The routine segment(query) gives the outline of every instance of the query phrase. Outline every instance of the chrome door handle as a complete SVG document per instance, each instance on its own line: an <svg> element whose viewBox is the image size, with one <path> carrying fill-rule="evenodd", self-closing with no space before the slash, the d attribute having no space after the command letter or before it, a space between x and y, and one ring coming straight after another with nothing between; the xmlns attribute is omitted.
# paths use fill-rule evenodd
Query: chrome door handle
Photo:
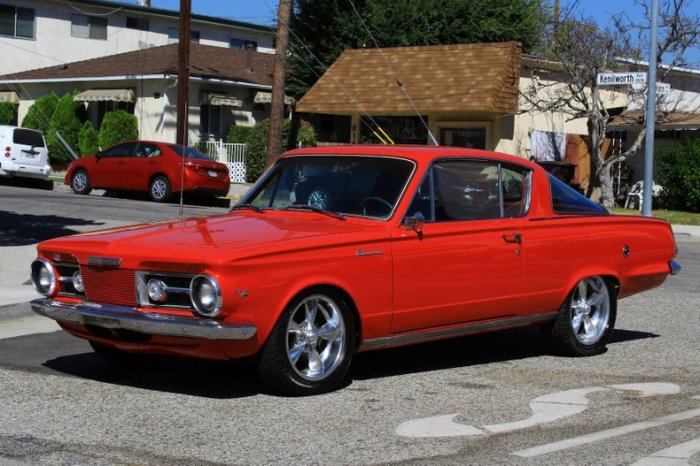
<svg viewBox="0 0 700 466"><path fill-rule="evenodd" d="M503 238L505 242L510 243L514 243L521 244L522 242L522 234L520 233L512 233L514 234L507 235L503 235Z"/></svg>

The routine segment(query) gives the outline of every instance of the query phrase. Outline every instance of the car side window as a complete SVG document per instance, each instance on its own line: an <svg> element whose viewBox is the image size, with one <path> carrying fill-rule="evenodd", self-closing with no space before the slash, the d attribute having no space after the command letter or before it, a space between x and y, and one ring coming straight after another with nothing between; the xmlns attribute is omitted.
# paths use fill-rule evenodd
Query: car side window
<svg viewBox="0 0 700 466"><path fill-rule="evenodd" d="M133 154L137 144L135 143L124 143L112 147L102 152L102 157L131 157Z"/></svg>
<svg viewBox="0 0 700 466"><path fill-rule="evenodd" d="M529 206L529 170L495 161L449 160L436 162L423 180L408 210L407 216L421 216L427 221L456 221L519 217L526 214Z"/></svg>
<svg viewBox="0 0 700 466"><path fill-rule="evenodd" d="M146 158L155 157L161 155L161 151L160 151L159 147L153 144L143 143L139 143L138 147L136 151L136 157L148 157Z"/></svg>

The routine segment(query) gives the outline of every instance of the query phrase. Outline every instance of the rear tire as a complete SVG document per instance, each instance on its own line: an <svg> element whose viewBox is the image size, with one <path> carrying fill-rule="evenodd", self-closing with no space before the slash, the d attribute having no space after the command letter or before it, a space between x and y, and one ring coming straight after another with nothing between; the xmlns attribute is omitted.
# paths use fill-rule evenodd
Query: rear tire
<svg viewBox="0 0 700 466"><path fill-rule="evenodd" d="M311 395L331 391L338 387L346 376L355 348L355 332L354 319L349 306L338 294L330 290L318 289L307 291L296 298L289 304L274 328L260 354L258 361L258 373L264 384L273 390L290 395Z"/></svg>
<svg viewBox="0 0 700 466"><path fill-rule="evenodd" d="M90 193L92 189L90 177L87 171L81 169L76 171L72 176L71 183L71 188L75 194L79 194L86 195Z"/></svg>
<svg viewBox="0 0 700 466"><path fill-rule="evenodd" d="M561 308L554 322L542 327L545 337L548 341L552 350L557 353L570 356L589 356L603 353L613 331L616 317L616 301L615 290L603 277L593 276L580 280L570 293Z"/></svg>
<svg viewBox="0 0 700 466"><path fill-rule="evenodd" d="M159 175L154 178L151 182L149 188L149 194L151 199L156 202L163 202L167 201L170 197L172 193L171 189L171 185L169 181L165 176Z"/></svg>

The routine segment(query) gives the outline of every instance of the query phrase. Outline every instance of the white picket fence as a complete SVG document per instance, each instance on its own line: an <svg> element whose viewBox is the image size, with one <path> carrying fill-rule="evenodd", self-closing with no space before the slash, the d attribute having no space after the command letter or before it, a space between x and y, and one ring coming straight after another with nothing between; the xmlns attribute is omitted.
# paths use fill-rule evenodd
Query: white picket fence
<svg viewBox="0 0 700 466"><path fill-rule="evenodd" d="M246 145L241 143L225 143L221 140L217 141L201 141L194 145L201 151L218 161L228 166L231 182L236 183L245 183L246 179L245 157L246 151Z"/></svg>

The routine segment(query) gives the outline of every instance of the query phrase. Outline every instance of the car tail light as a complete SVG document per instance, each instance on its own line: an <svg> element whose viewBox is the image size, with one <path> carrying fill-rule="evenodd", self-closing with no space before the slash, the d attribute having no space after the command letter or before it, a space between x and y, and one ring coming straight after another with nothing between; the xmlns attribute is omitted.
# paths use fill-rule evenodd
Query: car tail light
<svg viewBox="0 0 700 466"><path fill-rule="evenodd" d="M5 156L6 158L10 158L11 156L11 147L9 146L8 145L5 149Z"/></svg>
<svg viewBox="0 0 700 466"><path fill-rule="evenodd" d="M59 283L57 274L51 263L44 259L39 258L31 263L31 277L32 283L37 292L47 297L54 296L57 292Z"/></svg>

